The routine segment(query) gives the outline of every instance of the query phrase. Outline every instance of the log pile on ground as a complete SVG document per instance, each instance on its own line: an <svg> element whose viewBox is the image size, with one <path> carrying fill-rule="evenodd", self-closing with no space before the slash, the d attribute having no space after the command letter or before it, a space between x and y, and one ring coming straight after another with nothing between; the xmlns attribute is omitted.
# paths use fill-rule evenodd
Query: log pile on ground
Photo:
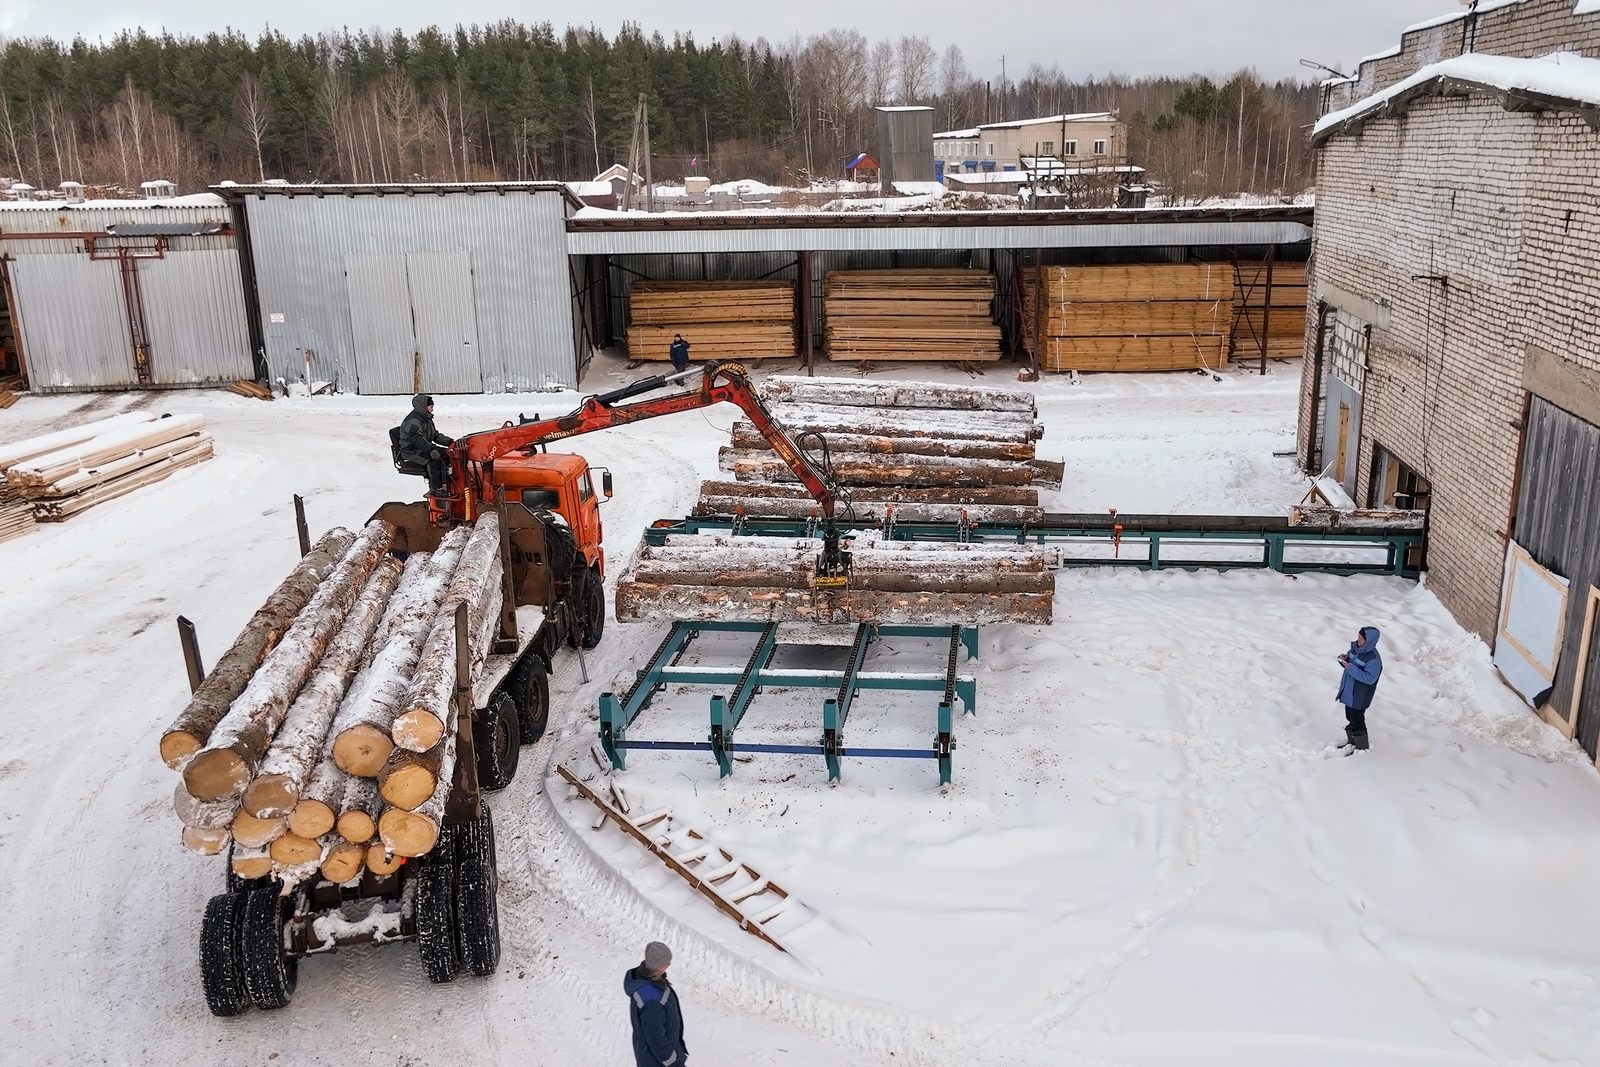
<svg viewBox="0 0 1600 1067"><path fill-rule="evenodd" d="M4 512L11 515L18 501L24 503L36 521L62 521L93 506L164 479L176 471L212 458L214 448L202 415L157 415L134 411L0 447L0 470L5 488ZM0 540L18 525L14 517L8 524L0 514Z"/></svg>
<svg viewBox="0 0 1600 1067"><path fill-rule="evenodd" d="M1046 267L1022 272L1023 340L1042 370L1091 372L1108 371L1134 372L1217 368L1226 360L1233 326L1234 270L1230 264L1185 263Z"/></svg>
<svg viewBox="0 0 1600 1067"><path fill-rule="evenodd" d="M639 280L630 285L627 348L632 360L667 360L674 335L680 333L691 343L691 358L698 361L717 359L793 358L796 353L794 282L777 280L741 281L659 281Z"/></svg>
<svg viewBox="0 0 1600 1067"><path fill-rule="evenodd" d="M820 540L686 535L669 537L665 546L642 546L619 583L615 600L617 620L729 619L825 623L1047 622L1051 613L1054 554L1012 545L895 541L864 533L853 538L850 584L842 591L814 587ZM840 514L846 526L879 525L891 514L899 522L993 522L1023 525L1040 521L1036 448L1040 436L1034 398L1029 392L926 383L773 377L761 385L762 400L791 436L816 429L827 439L832 467L848 498ZM696 514L801 519L815 516L819 507L749 422L736 423L720 461L733 478L703 483Z"/></svg>
<svg viewBox="0 0 1600 1067"><path fill-rule="evenodd" d="M402 562L394 527L377 519L357 533L338 529L328 532L263 604L160 740L162 760L183 773L173 799L186 847L207 855L231 849L234 871L247 879L271 874L289 883L317 875L345 884L367 870L390 874L405 857L425 854L436 840L454 769L456 656L455 606L467 605L474 677L483 665L500 615L502 583L498 516L492 512L447 534L433 553L413 553ZM397 776L406 784L401 830L382 835L392 762L427 771Z"/></svg>
<svg viewBox="0 0 1600 1067"><path fill-rule="evenodd" d="M1305 263L1275 263L1269 268L1267 263L1240 263L1236 267L1235 318L1232 339L1232 359L1241 361L1260 357L1264 339L1268 358L1295 358L1304 354L1307 317L1307 280Z"/></svg>
<svg viewBox="0 0 1600 1067"><path fill-rule="evenodd" d="M823 290L828 358L837 361L874 361L891 360L989 362L999 361L1001 333L991 314L996 290L995 277L987 271L955 268L840 271L827 273Z"/></svg>

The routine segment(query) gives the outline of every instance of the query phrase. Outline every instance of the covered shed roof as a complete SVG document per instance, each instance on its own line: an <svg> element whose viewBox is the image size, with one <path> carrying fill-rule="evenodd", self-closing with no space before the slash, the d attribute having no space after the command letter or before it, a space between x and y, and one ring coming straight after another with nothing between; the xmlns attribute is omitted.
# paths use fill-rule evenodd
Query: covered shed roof
<svg viewBox="0 0 1600 1067"><path fill-rule="evenodd" d="M582 202L563 181L529 181L525 182L426 182L404 183L321 183L295 184L275 182L256 184L234 184L214 186L212 191L230 202L236 202L250 197L283 196L289 197L368 196L484 195L555 193L562 195L575 207L583 207Z"/></svg>

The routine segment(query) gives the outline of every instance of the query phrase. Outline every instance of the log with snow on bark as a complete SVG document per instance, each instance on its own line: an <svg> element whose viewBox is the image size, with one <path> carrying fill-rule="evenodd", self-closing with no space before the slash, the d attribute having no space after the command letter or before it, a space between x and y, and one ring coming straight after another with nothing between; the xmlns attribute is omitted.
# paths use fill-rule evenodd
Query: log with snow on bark
<svg viewBox="0 0 1600 1067"><path fill-rule="evenodd" d="M326 736L347 687L359 665L402 572L404 564L391 554L377 564L317 667L291 705L256 774L244 794L243 805L251 814L262 818L289 814L298 802L300 790L324 752Z"/></svg>
<svg viewBox="0 0 1600 1067"><path fill-rule="evenodd" d="M258 666L274 648L343 557L356 535L340 527L327 532L258 609L230 648L221 656L187 705L160 739L160 755L168 767L179 768L208 742L216 726L249 683Z"/></svg>
<svg viewBox="0 0 1600 1067"><path fill-rule="evenodd" d="M191 851L201 855L211 856L219 854L229 845L232 839L230 829L226 826L219 828L204 828L184 826L181 833L182 844Z"/></svg>
<svg viewBox="0 0 1600 1067"><path fill-rule="evenodd" d="M816 431L830 437L834 434L868 436L899 440L944 440L992 444L1033 445L1044 436L1044 428L1029 415L1022 413L950 411L907 408L851 408L809 403L772 405L769 409L771 416L792 435L805 431ZM751 423L735 422L734 432Z"/></svg>
<svg viewBox="0 0 1600 1067"><path fill-rule="evenodd" d="M272 652L268 654L200 752L191 757L183 770L185 784L192 795L201 800L214 800L243 793L294 700L346 618L374 569L393 544L396 532L394 525L378 520L363 529Z"/></svg>
<svg viewBox="0 0 1600 1067"><path fill-rule="evenodd" d="M29 438L0 447L0 472L31 460L87 442L101 435L124 430L136 425L154 422L158 416L151 412L135 411L120 414L92 422Z"/></svg>
<svg viewBox="0 0 1600 1067"><path fill-rule="evenodd" d="M885 436L875 427L862 426L846 431L835 430L823 432L830 452L881 455L916 455L965 459L1028 461L1036 457L1037 449L1032 442L977 440L948 436ZM740 422L733 427L729 443L736 449L754 451L771 450L768 442L752 423ZM796 427L785 424L791 435L797 432Z"/></svg>
<svg viewBox="0 0 1600 1067"><path fill-rule="evenodd" d="M1019 525L1038 524L1046 512L1035 503L1020 505L989 502L989 498L1011 493L1036 502L1037 489L1017 487L957 489L870 489L865 487L849 490L848 521L879 524L891 515L896 521L948 523L968 522ZM821 514L817 501L800 486L753 482L707 482L702 484L700 496L691 512L697 516L732 516L740 513L753 518L809 519Z"/></svg>
<svg viewBox="0 0 1600 1067"><path fill-rule="evenodd" d="M873 381L854 378L783 376L771 376L760 385L760 396L769 403L810 402L856 407L905 407L965 411L1025 412L1031 415L1037 410L1034 395L1026 391L927 382Z"/></svg>
<svg viewBox="0 0 1600 1067"><path fill-rule="evenodd" d="M320 866L320 872L324 878L337 885L343 885L357 878L365 867L366 850L363 845L340 839L325 840L326 853Z"/></svg>
<svg viewBox="0 0 1600 1067"><path fill-rule="evenodd" d="M346 773L375 778L394 748L391 733L394 717L400 711L423 648L472 530L461 525L449 532L415 575L404 575L391 601L393 616L387 626L387 638L351 684L329 733L334 760Z"/></svg>
<svg viewBox="0 0 1600 1067"><path fill-rule="evenodd" d="M423 647L404 702L393 721L391 738L398 748L421 754L435 748L454 723L454 693L457 681L456 610L464 604L468 610L468 640L483 632L486 618L499 616L503 592L498 514L487 511L476 522L455 573ZM488 654L486 644L468 648L473 676ZM382 787L383 779L380 775L380 788L387 803L396 803Z"/></svg>
<svg viewBox="0 0 1600 1067"><path fill-rule="evenodd" d="M798 590L652 585L624 581L618 584L615 602L619 622L702 621L801 622L835 625L867 623L890 625L980 625L1000 623L1050 624L1054 595L1041 593L900 593L872 590Z"/></svg>
<svg viewBox="0 0 1600 1067"><path fill-rule="evenodd" d="M305 838L318 838L334 828L351 777L326 755L315 767L309 780L302 789L297 803L286 819L287 828Z"/></svg>
<svg viewBox="0 0 1600 1067"><path fill-rule="evenodd" d="M446 802L451 789L456 753L456 733L452 731L446 734L440 746L440 762L433 793L412 811L392 806L385 809L379 819L379 834L383 845L396 856L412 858L426 854L433 849L438 840Z"/></svg>
<svg viewBox="0 0 1600 1067"><path fill-rule="evenodd" d="M174 811L183 825L196 829L213 830L229 826L239 808L238 798L226 798L216 801L201 801L193 797L180 781L174 790Z"/></svg>
<svg viewBox="0 0 1600 1067"><path fill-rule="evenodd" d="M979 488L989 486L1029 486L1036 474L1029 463L993 460L974 460L908 455L880 456L851 453L830 453L832 472L839 483L848 489L858 486ZM719 450L719 467L740 481L790 483L800 481L791 467L774 452L746 450L725 447Z"/></svg>
<svg viewBox="0 0 1600 1067"><path fill-rule="evenodd" d="M272 860L266 848L261 846L242 846L236 843L232 852L232 867L235 874L241 879L252 880L264 877L272 872Z"/></svg>
<svg viewBox="0 0 1600 1067"><path fill-rule="evenodd" d="M362 845L371 840L376 834L377 819L382 809L377 779L357 776L350 776L340 806L340 810L334 829L344 841L351 844Z"/></svg>

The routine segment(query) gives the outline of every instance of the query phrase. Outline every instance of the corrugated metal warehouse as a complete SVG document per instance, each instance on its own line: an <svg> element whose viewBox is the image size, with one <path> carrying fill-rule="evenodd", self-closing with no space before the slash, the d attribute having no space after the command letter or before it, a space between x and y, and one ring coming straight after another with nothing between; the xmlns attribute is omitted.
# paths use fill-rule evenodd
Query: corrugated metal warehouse
<svg viewBox="0 0 1600 1067"><path fill-rule="evenodd" d="M255 329L271 378L299 379L309 371L311 378L364 394L507 392L576 385L591 353L576 309L565 244L565 220L581 205L562 182L305 186L278 184L219 188L233 206L245 239L247 285L254 290Z"/></svg>
<svg viewBox="0 0 1600 1067"><path fill-rule="evenodd" d="M236 240L226 204L213 194L148 201L12 202L0 204L0 282L11 322L10 341L18 351L32 389L41 392L210 384L255 378Z"/></svg>

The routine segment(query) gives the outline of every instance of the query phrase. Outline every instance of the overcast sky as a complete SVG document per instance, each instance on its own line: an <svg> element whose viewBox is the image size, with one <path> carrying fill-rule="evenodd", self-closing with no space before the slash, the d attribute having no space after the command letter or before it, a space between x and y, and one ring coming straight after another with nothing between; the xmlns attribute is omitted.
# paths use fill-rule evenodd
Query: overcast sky
<svg viewBox="0 0 1600 1067"><path fill-rule="evenodd" d="M1394 45L1406 25L1460 8L1454 0L1001 0L685 0L675 3L616 0L589 4L534 2L511 4L489 0L361 0L331 4L324 0L277 0L271 5L270 26L292 36L342 27L416 30L427 25L484 22L510 17L524 21L593 24L612 35L624 19L639 22L647 32L689 31L701 42L736 33L748 39L762 34L775 42L836 27L857 29L872 40L921 31L941 50L951 42L960 45L975 76L999 79L1002 59L1013 81L1032 63L1058 64L1069 74L1227 73L1248 65L1268 77L1308 74L1297 62L1304 57L1347 70L1359 58ZM253 35L268 22L254 5L219 5L210 0L0 0L0 35L99 38L130 27L198 34L231 26Z"/></svg>

